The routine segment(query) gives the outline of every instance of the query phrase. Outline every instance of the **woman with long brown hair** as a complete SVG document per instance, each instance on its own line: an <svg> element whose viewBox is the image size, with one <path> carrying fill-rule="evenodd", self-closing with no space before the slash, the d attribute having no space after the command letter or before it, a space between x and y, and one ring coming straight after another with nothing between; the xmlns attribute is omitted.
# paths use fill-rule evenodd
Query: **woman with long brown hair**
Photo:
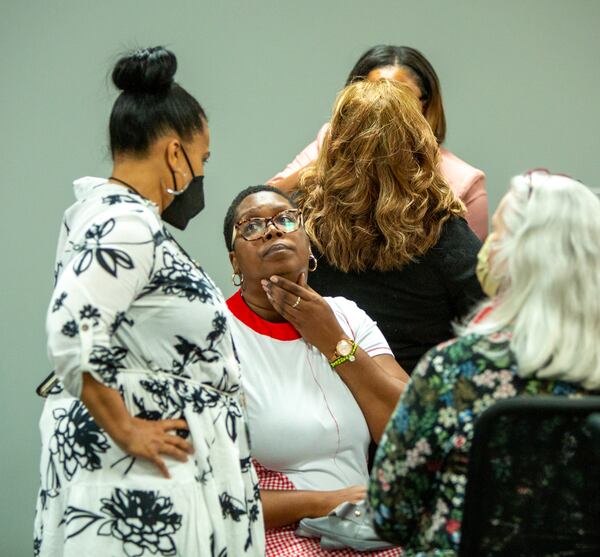
<svg viewBox="0 0 600 557"><path fill-rule="evenodd" d="M409 372L429 348L452 336L451 321L463 315L483 296L475 274L476 257L481 244L464 220L464 205L454 194L439 170L439 150L435 136L421 112L418 100L408 86L388 79L375 82L361 81L351 84L340 93L335 103L330 127L325 135L322 148L314 165L307 167L300 179L299 202L304 213L306 230L320 256L318 269L313 275L313 286L324 295L341 295L354 300L377 321L400 364Z"/></svg>
<svg viewBox="0 0 600 557"><path fill-rule="evenodd" d="M401 82L409 86L418 99L421 111L434 133L440 152L438 167L454 193L466 206L465 218L473 231L483 242L488 234L488 204L484 173L466 162L444 147L446 132L446 121L440 83L433 66L419 50L407 46L377 45L367 50L358 60L350 72L345 85L364 80L373 81L385 79ZM295 190L298 185L299 176L303 168L315 162L322 145L323 139L329 126L329 122L322 126L315 140L304 148L287 167L271 179L269 183L287 192Z"/></svg>

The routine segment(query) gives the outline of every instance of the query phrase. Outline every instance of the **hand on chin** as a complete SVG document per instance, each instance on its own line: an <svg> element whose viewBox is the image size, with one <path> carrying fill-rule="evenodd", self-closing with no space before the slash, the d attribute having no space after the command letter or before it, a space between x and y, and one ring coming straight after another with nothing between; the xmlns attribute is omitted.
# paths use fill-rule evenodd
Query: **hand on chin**
<svg viewBox="0 0 600 557"><path fill-rule="evenodd" d="M288 250L278 252L279 257L269 257L270 261L263 260L263 268L264 276L262 278L269 280L271 276L277 275L285 278L293 282L297 282L301 273L306 270L300 263L295 253Z"/></svg>
<svg viewBox="0 0 600 557"><path fill-rule="evenodd" d="M288 269L283 268L275 269L275 268L266 275L263 279L269 280L273 276L277 276L282 277L292 282L297 283L301 274L303 270L296 267L294 269L286 268Z"/></svg>

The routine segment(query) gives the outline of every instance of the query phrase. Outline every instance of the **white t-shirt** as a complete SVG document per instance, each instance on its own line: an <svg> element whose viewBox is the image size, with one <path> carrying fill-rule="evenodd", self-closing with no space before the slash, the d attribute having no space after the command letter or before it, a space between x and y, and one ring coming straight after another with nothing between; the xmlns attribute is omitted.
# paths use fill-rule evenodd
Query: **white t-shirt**
<svg viewBox="0 0 600 557"><path fill-rule="evenodd" d="M230 323L237 353L241 363L242 384L246 397L253 457L266 468L283 473L292 481L297 489L316 490L333 490L357 484L364 484L368 482L367 455L370 436L365 418L350 390L321 353L303 340L297 330L290 323L274 323L266 321L251 310L238 292L226 301L232 317ZM372 356L392 353L385 339L375 323L354 303L342 297L326 298L346 335L355 340L362 349Z"/></svg>

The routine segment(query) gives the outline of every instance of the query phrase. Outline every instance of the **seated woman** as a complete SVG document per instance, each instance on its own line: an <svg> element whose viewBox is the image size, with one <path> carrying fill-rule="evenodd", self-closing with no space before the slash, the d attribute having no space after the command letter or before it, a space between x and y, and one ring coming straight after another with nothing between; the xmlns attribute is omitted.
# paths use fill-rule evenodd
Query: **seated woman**
<svg viewBox="0 0 600 557"><path fill-rule="evenodd" d="M510 189L494 215L489 256L489 274L498 280L498 291L477 320L468 325L458 338L432 349L419 364L387 428L376 456L369 493L377 530L384 539L403 545L407 555L455 555L458 549L468 457L473 435L473 425L478 416L497 400L522 395L572 396L600 390L600 279L600 200L583 185L567 177L540 172L514 177Z"/></svg>
<svg viewBox="0 0 600 557"><path fill-rule="evenodd" d="M313 286L323 295L343 296L354 301L376 321L390 345L398 363L409 373L428 349L453 336L451 322L467 314L483 296L475 271L480 242L463 219L464 208L438 170L439 152L436 139L412 91L405 85L389 80L361 81L350 85L338 95L323 146L315 165L305 170L302 176L298 202L303 212L307 232L320 257L318 269L311 278Z"/></svg>
<svg viewBox="0 0 600 557"><path fill-rule="evenodd" d="M484 173L461 159L442 146L446 133L446 123L439 79L430 63L421 52L413 48L405 46L377 45L366 51L358 60L347 78L346 85L362 80L376 81L382 79L389 79L404 83L409 86L419 100L421 111L432 129L440 146L439 170L455 193L466 206L465 218L476 235L483 241L488 234L488 204ZM320 129L316 139L305 148L286 168L268 182L288 192L297 188L301 169L315 162L330 124L326 123Z"/></svg>
<svg viewBox="0 0 600 557"><path fill-rule="evenodd" d="M270 186L255 186L242 191L231 204L224 222L224 235L234 273L234 284L241 289L227 301L231 316L230 325L241 367L242 383L246 396L252 449L261 481L261 496L267 531L267 555L318 555L317 541L294 537L294 525L303 518L324 516L344 501L363 500L368 479L367 450L371 439L378 441L408 377L394 359L385 339L373 321L354 303L344 298L322 298L306 284L306 275L315 265L299 211L287 195ZM388 555L398 555L397 549Z"/></svg>

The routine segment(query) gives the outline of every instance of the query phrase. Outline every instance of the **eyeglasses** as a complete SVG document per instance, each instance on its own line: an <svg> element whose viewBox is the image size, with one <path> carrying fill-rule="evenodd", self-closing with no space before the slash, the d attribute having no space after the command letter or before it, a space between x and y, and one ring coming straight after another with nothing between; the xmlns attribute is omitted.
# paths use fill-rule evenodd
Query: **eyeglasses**
<svg viewBox="0 0 600 557"><path fill-rule="evenodd" d="M238 232L241 237L248 241L253 241L258 240L266 235L269 225L272 224L279 232L288 233L296 231L303 223L302 215L298 209L287 209L269 218L258 217L242 220L235 224L232 237L232 244L234 243Z"/></svg>
<svg viewBox="0 0 600 557"><path fill-rule="evenodd" d="M581 181L567 174L563 173L555 173L545 168L537 168L526 171L522 175L528 179L528 191L527 198L530 199L534 188L533 179L534 174L541 175L548 177L553 175L568 178L577 182L582 183Z"/></svg>

